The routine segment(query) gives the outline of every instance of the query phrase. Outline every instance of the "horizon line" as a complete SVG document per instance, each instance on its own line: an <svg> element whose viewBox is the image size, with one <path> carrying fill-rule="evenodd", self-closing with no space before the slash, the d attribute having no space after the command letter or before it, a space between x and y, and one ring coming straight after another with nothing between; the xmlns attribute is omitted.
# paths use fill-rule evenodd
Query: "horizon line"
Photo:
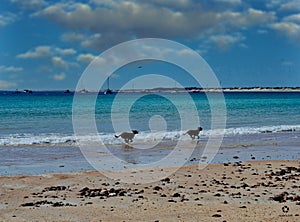
<svg viewBox="0 0 300 222"><path fill-rule="evenodd" d="M264 90L268 89L273 90L282 90L286 89L295 90L299 89L300 91L300 86L251 86L247 86L245 87L222 87L218 88L214 87L183 87L185 88L177 87L158 87L154 88L134 89L121 89L123 90L117 89L111 89L112 91L119 92L125 92L129 91L131 92L136 91L161 90L179 90L177 91L188 90L192 91L199 90L249 90L253 89L260 90ZM0 91L15 92L23 92L27 90L38 92L51 92L60 91L67 92L65 91L74 92L78 92L82 91L91 92L104 92L105 90L86 89L84 88L77 91L74 89L30 89L26 88L21 90L15 89L16 90L8 89L0 89Z"/></svg>

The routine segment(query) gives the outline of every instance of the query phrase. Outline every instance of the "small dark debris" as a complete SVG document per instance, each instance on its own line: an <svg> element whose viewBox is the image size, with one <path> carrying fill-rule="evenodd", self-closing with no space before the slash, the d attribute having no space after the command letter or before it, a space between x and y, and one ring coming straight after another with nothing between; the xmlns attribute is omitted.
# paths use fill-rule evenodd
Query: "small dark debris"
<svg viewBox="0 0 300 222"><path fill-rule="evenodd" d="M221 217L223 216L219 214L216 214L212 215L212 217Z"/></svg>
<svg viewBox="0 0 300 222"><path fill-rule="evenodd" d="M162 188L158 186L155 186L153 189L157 191L162 190Z"/></svg>

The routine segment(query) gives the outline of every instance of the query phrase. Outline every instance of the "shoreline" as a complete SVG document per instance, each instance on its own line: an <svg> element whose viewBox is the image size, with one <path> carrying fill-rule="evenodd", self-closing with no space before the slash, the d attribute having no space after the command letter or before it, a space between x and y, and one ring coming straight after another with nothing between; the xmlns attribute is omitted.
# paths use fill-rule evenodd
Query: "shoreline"
<svg viewBox="0 0 300 222"><path fill-rule="evenodd" d="M172 221L214 221L218 220L225 221L279 221L283 220L298 221L300 204L300 186L298 185L300 177L300 160L288 161L283 160L273 161L251 161L226 164L211 164L201 170L195 165L184 166L174 173L161 180L148 184L128 184L107 178L97 171L86 171L86 172L50 174L39 176L22 175L16 176L0 176L0 219L6 221L31 221L35 220L44 221L48 220L57 221ZM172 168L168 167L158 168L166 172ZM156 171L148 172L145 168L142 173L151 173L155 175ZM283 207L288 208L288 212L282 210Z"/></svg>
<svg viewBox="0 0 300 222"><path fill-rule="evenodd" d="M113 92L118 93L153 93L157 92L174 93L182 93L187 92L191 93L210 92L300 92L300 87L235 87L213 88L209 88L189 87L184 88L165 88L143 89L126 89L124 90L112 89ZM102 90L85 89L77 91L73 90L69 90L66 92L68 90L61 89L62 90L58 90L52 89L54 90L29 90L32 91L28 94L40 93L44 92L45 93L63 93L67 95L69 94L78 93L86 94L87 93L94 93L105 92ZM8 90L0 90L0 92L4 93L7 92L15 94L27 94L29 93L24 91Z"/></svg>
<svg viewBox="0 0 300 222"><path fill-rule="evenodd" d="M165 88L153 89L133 90L128 90L118 91L116 92L127 93L142 93L157 92L178 93L182 93L187 92L192 93L196 93L205 92L203 93L210 92L260 92L300 92L300 87L251 87L242 88L244 87L222 88L203 88L191 87L185 90L181 88Z"/></svg>
<svg viewBox="0 0 300 222"><path fill-rule="evenodd" d="M95 169L104 170L115 172L126 169L131 169L133 170L153 165L157 161L162 161L163 166L175 166L204 165L208 162L210 164L219 164L252 161L274 161L289 160L291 161L300 159L300 152L295 143L290 145L278 144L267 144L263 146L256 146L250 145L246 146L226 147L221 147L218 151L215 156L211 156L208 149L204 155L204 147L205 143L197 146L184 160L181 154L191 148L181 148L177 154L172 155L172 159L161 159L168 156L172 150L171 147L163 147L154 149L150 149L142 152L137 149L131 149L119 146L113 150L104 152L97 147L91 147L84 151L80 150L80 148L75 146L57 147L41 147L0 148L1 157L0 172L0 176L17 175L39 175L57 173L72 173L88 171ZM108 160L113 157L122 160L116 164ZM91 165L88 161L92 161L95 165ZM82 152L85 152L85 157Z"/></svg>

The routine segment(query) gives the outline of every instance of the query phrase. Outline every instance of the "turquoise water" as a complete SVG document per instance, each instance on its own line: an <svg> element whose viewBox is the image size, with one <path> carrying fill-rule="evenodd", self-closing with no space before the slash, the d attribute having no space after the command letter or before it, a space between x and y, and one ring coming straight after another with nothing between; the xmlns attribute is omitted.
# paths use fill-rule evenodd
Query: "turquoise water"
<svg viewBox="0 0 300 222"><path fill-rule="evenodd" d="M189 136L182 136L186 129L182 127L181 117L182 113L190 118L199 117L200 123L204 130L201 132L200 147L205 145L210 135L219 134L218 129L211 129L211 103L218 104L220 99L217 94L191 93L192 100L188 100L184 93L158 93L154 94L132 93L120 93L116 104L116 95L98 95L96 105L93 107L93 99L96 95L87 93L79 95L82 118L85 122L84 115L87 109L95 109L95 118L98 131L97 135L84 134L79 137L74 136L72 120L73 93L67 94L60 92L35 92L31 94L6 92L2 91L0 95L0 114L1 118L0 131L0 147L1 159L0 170L2 174L36 173L70 171L91 169L90 165L86 162L76 144L78 140L86 142L98 142L99 138L109 147L110 151L122 159L136 163L158 160L169 153L179 140L191 142ZM260 150L263 154L257 154L256 159L278 159L282 158L295 159L300 158L300 93L282 92L260 92L224 93L227 110L225 136L221 148L223 155L217 155L214 161L219 162L230 160L232 149L241 149L245 160L250 159L249 151ZM134 150L123 149L123 143L121 139L117 139L113 136L121 132L112 124L112 113L116 115L114 121L119 124L128 121L131 129L139 130L139 134L135 137L134 142L145 143L161 140L161 144L146 152L142 150ZM157 126L153 125L153 116L162 124ZM194 104L197 112L192 112L190 107ZM277 154L268 152L271 148L276 150ZM195 124L191 121L190 128L196 128Z"/></svg>
<svg viewBox="0 0 300 222"><path fill-rule="evenodd" d="M25 145L49 143L54 144L68 142L73 139L72 110L73 95L60 92L41 92L30 94L14 94L10 92L0 92L0 114L1 118L0 133L0 146L19 145ZM130 128L139 130L144 136L148 138L152 136L149 122L153 116L161 116L165 122L165 127L164 132L170 137L178 135L182 131L181 118L178 110L189 115L190 107L187 103L194 103L197 108L198 115L200 119L200 123L204 130L202 135L205 136L211 133L211 112L209 103L205 93L197 93L191 94L193 101L187 101L185 95L178 93L168 94L168 100L163 93L159 95L147 94L140 94L138 99L131 105L132 97L137 95L128 93L120 95L120 101L112 111L112 105L115 95L99 95L97 99L95 110L95 115L98 131L107 143L112 143L116 142L112 136L116 133L112 124L111 116L111 112L117 113L122 116L126 114L126 108L130 107L129 112ZM272 133L284 131L300 131L300 93L256 93L224 93L227 110L227 122L225 135L256 134L266 132ZM81 95L84 104L81 110L92 107L92 95L86 94ZM128 119L124 118L116 121L121 122ZM191 125L191 129L196 127ZM173 104L175 100L177 105ZM144 138L140 135L140 139Z"/></svg>

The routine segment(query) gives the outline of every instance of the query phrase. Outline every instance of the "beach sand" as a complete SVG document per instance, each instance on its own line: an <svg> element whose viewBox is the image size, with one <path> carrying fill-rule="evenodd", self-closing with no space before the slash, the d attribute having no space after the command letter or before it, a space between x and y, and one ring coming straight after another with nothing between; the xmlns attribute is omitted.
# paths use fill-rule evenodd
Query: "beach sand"
<svg viewBox="0 0 300 222"><path fill-rule="evenodd" d="M197 165L184 166L175 173L160 181L149 184L127 184L107 178L97 171L61 174L51 174L39 176L24 175L20 176L6 176L0 177L0 221L144 221L273 221L300 221L300 191L300 161L254 161L248 162L210 165L200 171ZM167 167L162 170L169 171ZM156 171L151 172L154 176Z"/></svg>

